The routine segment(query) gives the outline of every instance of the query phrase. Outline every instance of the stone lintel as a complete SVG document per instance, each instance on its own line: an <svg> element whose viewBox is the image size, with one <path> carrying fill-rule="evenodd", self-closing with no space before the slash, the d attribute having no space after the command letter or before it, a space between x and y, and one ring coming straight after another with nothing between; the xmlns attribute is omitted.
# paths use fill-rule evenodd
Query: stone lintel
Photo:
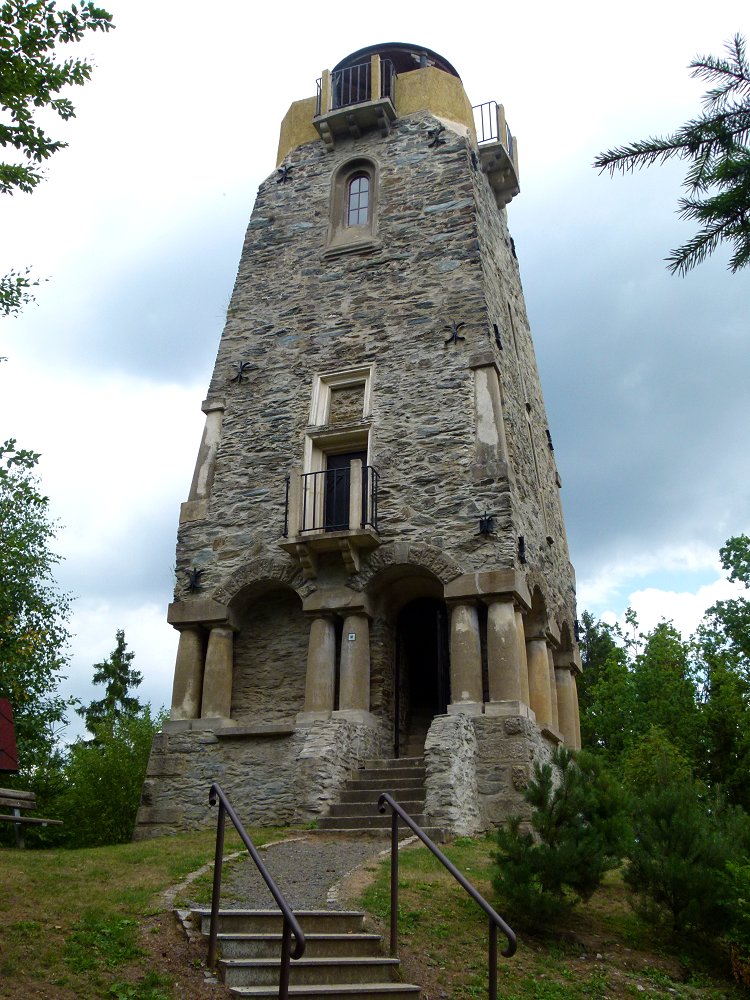
<svg viewBox="0 0 750 1000"><path fill-rule="evenodd" d="M370 597L362 592L352 590L345 586L331 586L317 589L303 599L303 611L309 614L327 613L343 615L357 613L365 614L369 618L373 618Z"/></svg>
<svg viewBox="0 0 750 1000"><path fill-rule="evenodd" d="M168 609L167 620L169 624L178 629L184 626L197 625L207 626L223 624L234 627L231 610L226 606L210 598L196 598L171 603Z"/></svg>
<svg viewBox="0 0 750 1000"><path fill-rule="evenodd" d="M208 508L208 500L204 497L203 499L191 500L182 503L180 507L179 524L206 519Z"/></svg>
<svg viewBox="0 0 750 1000"><path fill-rule="evenodd" d="M467 366L473 369L488 366L494 367L499 376L500 369L496 359L492 351L488 350L483 350L472 353L469 357Z"/></svg>
<svg viewBox="0 0 750 1000"><path fill-rule="evenodd" d="M463 574L445 585L444 595L446 600L474 597L488 598L509 595L526 610L531 609L531 597L524 575L515 569L499 569L497 570L480 571L469 574Z"/></svg>
<svg viewBox="0 0 750 1000"><path fill-rule="evenodd" d="M331 715L332 720L343 720L366 725L373 729L377 728L378 720L371 712L360 709L341 709L339 710L334 710Z"/></svg>
<svg viewBox="0 0 750 1000"><path fill-rule="evenodd" d="M532 709L522 701L510 700L501 701L487 702L484 706L484 715L490 717L523 717L535 722L536 716Z"/></svg>
<svg viewBox="0 0 750 1000"><path fill-rule="evenodd" d="M468 701L464 702L452 703L447 706L447 715L463 715L478 716L483 714L483 706L481 702L475 702Z"/></svg>

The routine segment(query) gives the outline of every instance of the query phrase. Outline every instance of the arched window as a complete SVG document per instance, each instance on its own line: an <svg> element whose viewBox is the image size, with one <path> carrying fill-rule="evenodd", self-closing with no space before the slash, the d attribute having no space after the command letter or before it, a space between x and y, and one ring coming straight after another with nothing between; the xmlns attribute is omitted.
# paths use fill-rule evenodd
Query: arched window
<svg viewBox="0 0 750 1000"><path fill-rule="evenodd" d="M358 157L340 165L332 175L329 227L324 257L337 256L342 253L368 252L380 245L377 236L378 194L378 164L370 158Z"/></svg>
<svg viewBox="0 0 750 1000"><path fill-rule="evenodd" d="M347 187L346 214L346 226L352 226L366 225L369 221L370 213L370 176L366 173L360 172L353 175L349 181Z"/></svg>

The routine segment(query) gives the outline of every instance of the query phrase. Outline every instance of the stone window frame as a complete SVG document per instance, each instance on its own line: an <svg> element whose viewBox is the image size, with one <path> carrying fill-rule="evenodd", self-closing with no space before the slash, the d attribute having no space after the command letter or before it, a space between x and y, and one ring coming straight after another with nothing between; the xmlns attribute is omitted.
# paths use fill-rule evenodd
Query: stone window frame
<svg viewBox="0 0 750 1000"><path fill-rule="evenodd" d="M327 455L357 450L367 450L369 462L372 391L375 364L363 366L314 376L308 428L305 435L304 452L304 472L323 472ZM348 424L332 427L328 426L332 388L363 386L363 409L361 419Z"/></svg>
<svg viewBox="0 0 750 1000"><path fill-rule="evenodd" d="M330 210L326 247L323 253L324 258L335 257L342 254L366 252L379 248L381 244L378 238L378 194L379 170L377 162L368 157L358 156L343 163L335 171L331 179ZM369 184L368 218L366 222L353 225L348 224L350 184L359 177L367 177Z"/></svg>

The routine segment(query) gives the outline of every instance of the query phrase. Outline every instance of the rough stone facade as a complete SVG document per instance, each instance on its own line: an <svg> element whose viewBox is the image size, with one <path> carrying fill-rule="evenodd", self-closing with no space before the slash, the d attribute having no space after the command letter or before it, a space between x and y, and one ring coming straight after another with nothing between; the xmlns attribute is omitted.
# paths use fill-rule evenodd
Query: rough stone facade
<svg viewBox="0 0 750 1000"><path fill-rule="evenodd" d="M259 187L204 409L206 427L188 500L182 506L177 546L177 584L168 619L181 632L171 718L154 745L137 832L141 837L202 824L209 781L220 780L253 822L309 818L325 810L348 775L365 757L397 754L414 735L427 736L428 810L446 828L465 833L499 822L517 808L530 765L562 740L577 746L575 584L566 544L557 472L505 203L517 189L516 165L508 138L478 147L470 110L465 121L454 117L469 102L453 69L439 61L416 70L407 46L391 46L388 53L404 80L387 99L365 101L347 110L345 130L324 73L321 109L313 121L322 139L289 142L306 102L293 105L281 130L289 147L281 167ZM364 177L369 193L366 223L346 224L350 184ZM423 73L427 106L399 115L399 95L416 94ZM374 80L384 71L385 53L368 53Z"/></svg>

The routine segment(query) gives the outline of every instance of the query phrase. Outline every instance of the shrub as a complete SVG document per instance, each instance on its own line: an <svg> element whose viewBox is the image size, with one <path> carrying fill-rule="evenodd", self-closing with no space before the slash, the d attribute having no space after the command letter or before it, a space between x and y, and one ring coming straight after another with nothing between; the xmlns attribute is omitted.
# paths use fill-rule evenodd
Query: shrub
<svg viewBox="0 0 750 1000"><path fill-rule="evenodd" d="M563 919L579 900L587 900L600 884L606 871L618 865L626 842L628 829L624 796L620 787L597 758L582 752L576 755L560 747L554 754L551 764L537 765L524 797L533 808L531 823L533 833L521 831L521 820L516 817L497 833L498 852L493 856L498 865L493 885L509 918L519 926L532 930L544 930Z"/></svg>

